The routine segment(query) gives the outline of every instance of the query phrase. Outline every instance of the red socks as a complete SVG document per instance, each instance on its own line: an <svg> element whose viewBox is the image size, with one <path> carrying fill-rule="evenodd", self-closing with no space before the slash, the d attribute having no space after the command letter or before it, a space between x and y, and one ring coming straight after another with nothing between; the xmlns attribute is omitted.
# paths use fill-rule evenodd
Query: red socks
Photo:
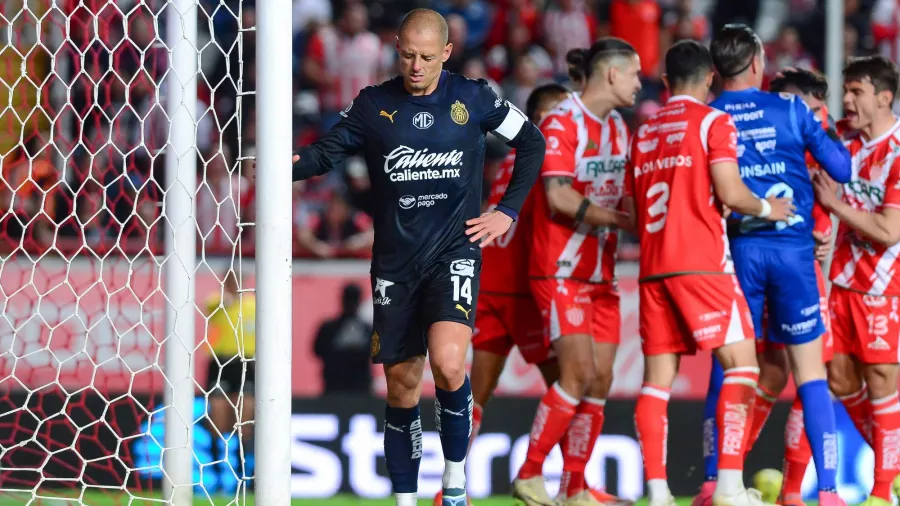
<svg viewBox="0 0 900 506"><path fill-rule="evenodd" d="M755 397L753 413L750 423L750 427L748 437L745 453L749 453L759 436L772 410L773 406L776 401L777 395L772 393L762 386L758 385L755 392Z"/></svg>
<svg viewBox="0 0 900 506"><path fill-rule="evenodd" d="M884 398L871 400L873 448L875 456L874 485L871 494L890 502L892 500L891 493L892 483L895 477L900 471L900 402L898 402L898 394L896 393Z"/></svg>
<svg viewBox="0 0 900 506"><path fill-rule="evenodd" d="M560 490L565 492L566 497L572 497L587 488L584 475L587 464L590 458L597 439L601 433L604 420L604 414L605 400L585 397L578 405L565 435L560 442L563 459L563 472L560 485Z"/></svg>
<svg viewBox="0 0 900 506"><path fill-rule="evenodd" d="M871 406L869 402L867 390L865 386L860 390L853 394L839 398L857 429L870 446L873 446L871 421Z"/></svg>
<svg viewBox="0 0 900 506"><path fill-rule="evenodd" d="M752 413L756 394L756 388L759 376L759 369L755 367L737 367L726 370L721 390L717 413L717 422L719 438L719 470L743 470L744 456L750 433Z"/></svg>
<svg viewBox="0 0 900 506"><path fill-rule="evenodd" d="M530 435L530 439L525 461L518 474L518 479L528 479L542 474L542 468L547 456L552 449L562 438L568 429L576 411L579 401L562 390L558 383L554 383L541 400L536 412Z"/></svg>
<svg viewBox="0 0 900 506"><path fill-rule="evenodd" d="M645 480L667 480L666 468L668 427L667 408L670 396L670 389L653 386L645 383L642 388L635 407L635 425L644 461Z"/></svg>
<svg viewBox="0 0 900 506"><path fill-rule="evenodd" d="M783 502L795 502L802 501L802 482L807 468L812 457L811 449L805 433L803 407L798 396L792 405L785 429L785 454L783 474L783 482L779 504Z"/></svg>

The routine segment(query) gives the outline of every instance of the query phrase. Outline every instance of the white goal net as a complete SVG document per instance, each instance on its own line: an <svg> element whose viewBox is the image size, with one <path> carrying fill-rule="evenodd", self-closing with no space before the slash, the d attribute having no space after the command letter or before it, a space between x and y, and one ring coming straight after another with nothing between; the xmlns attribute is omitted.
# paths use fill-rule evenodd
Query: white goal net
<svg viewBox="0 0 900 506"><path fill-rule="evenodd" d="M254 246L246 202L253 190L243 172L253 140L245 121L253 119L253 93L243 66L254 58L252 10L240 0L19 0L0 3L0 311L0 504L192 504L218 496L242 504L252 487L253 280L240 257Z"/></svg>

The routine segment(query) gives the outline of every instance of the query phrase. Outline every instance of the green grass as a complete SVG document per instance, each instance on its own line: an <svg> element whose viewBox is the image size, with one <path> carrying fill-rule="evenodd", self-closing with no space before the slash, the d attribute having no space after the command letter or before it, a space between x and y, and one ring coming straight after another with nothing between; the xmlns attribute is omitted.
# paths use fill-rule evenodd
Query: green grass
<svg viewBox="0 0 900 506"><path fill-rule="evenodd" d="M36 499L29 502L31 496L15 495L4 492L0 494L0 506L26 505L35 506L73 506L77 505L96 506L159 506L163 504L157 495L149 496L149 500L136 497L132 500L127 494L118 494L91 491L86 493L82 503L71 495L66 497L52 496L48 493L43 499ZM364 499L349 495L343 495L326 499L295 499L291 501L291 506L394 506L394 499ZM217 506L247 506L254 505L253 497L248 495L246 502L236 502L231 498L213 498L212 502L208 499L195 497L194 506ZM473 506L512 506L518 503L509 497L495 496L490 498L473 500ZM678 506L689 506L691 498L683 498L678 500ZM431 504L431 499L422 498L418 501L420 506L426 506ZM646 500L638 501L638 506L646 506Z"/></svg>

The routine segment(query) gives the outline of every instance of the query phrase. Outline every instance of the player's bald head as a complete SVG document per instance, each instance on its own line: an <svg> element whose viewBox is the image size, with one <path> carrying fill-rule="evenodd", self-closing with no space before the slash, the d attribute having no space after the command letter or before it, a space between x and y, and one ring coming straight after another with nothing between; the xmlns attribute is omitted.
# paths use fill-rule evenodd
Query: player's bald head
<svg viewBox="0 0 900 506"><path fill-rule="evenodd" d="M401 37L406 33L414 32L419 33L431 31L438 34L443 44L447 44L449 35L449 30L448 25L444 17L434 10L423 8L417 8L409 12L402 20L398 33Z"/></svg>

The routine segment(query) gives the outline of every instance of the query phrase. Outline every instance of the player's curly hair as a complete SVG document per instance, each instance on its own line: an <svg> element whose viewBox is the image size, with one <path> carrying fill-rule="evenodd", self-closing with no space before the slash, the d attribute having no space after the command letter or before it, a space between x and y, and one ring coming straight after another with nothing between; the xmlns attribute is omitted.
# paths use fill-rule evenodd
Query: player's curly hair
<svg viewBox="0 0 900 506"><path fill-rule="evenodd" d="M828 93L828 84L824 76L810 70L804 69L789 69L781 72L778 77L772 80L770 84L770 90L774 92L784 92L792 88L799 90L803 94L812 96L819 100L825 100Z"/></svg>

